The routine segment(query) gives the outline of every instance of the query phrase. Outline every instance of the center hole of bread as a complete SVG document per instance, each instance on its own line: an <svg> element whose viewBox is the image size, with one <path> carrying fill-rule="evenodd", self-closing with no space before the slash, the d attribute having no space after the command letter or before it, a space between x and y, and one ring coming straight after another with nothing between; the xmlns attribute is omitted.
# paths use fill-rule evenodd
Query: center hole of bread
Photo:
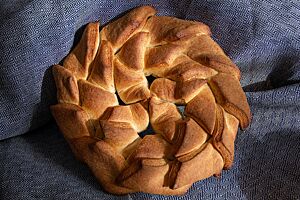
<svg viewBox="0 0 300 200"><path fill-rule="evenodd" d="M150 76L146 76L148 82L149 88L152 83L152 82L157 78L151 75Z"/></svg>
<svg viewBox="0 0 300 200"><path fill-rule="evenodd" d="M185 116L184 114L185 106L181 105L177 105L177 108L180 113L183 119Z"/></svg>
<svg viewBox="0 0 300 200"><path fill-rule="evenodd" d="M147 135L151 135L155 134L155 133L152 127L150 121L146 129L146 130L143 131L138 133L138 135L142 138Z"/></svg>
<svg viewBox="0 0 300 200"><path fill-rule="evenodd" d="M114 94L116 94L118 101L119 105L127 105L125 102L124 103L117 92Z"/></svg>

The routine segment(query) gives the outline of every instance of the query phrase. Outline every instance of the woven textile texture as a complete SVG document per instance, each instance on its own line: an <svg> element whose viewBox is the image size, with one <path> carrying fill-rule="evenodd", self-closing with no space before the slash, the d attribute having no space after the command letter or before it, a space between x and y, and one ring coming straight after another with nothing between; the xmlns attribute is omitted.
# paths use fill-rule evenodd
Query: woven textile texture
<svg viewBox="0 0 300 200"><path fill-rule="evenodd" d="M36 0L15 0L1 2L0 11L0 170L0 199L185 199L300 199L300 55L300 2L296 0L281 1L269 0L256 1L246 0L238 1L230 0L178 1L172 0L150 1L92 1L80 0L76 1ZM105 193L97 183L86 166L75 159L61 134L52 120L49 111L49 105L55 104L56 92L50 67L63 59L81 36L85 23L98 20L104 25L124 11L145 4L153 5L158 11L158 15L169 15L184 19L199 20L210 26L215 40L239 67L242 74L241 82L248 99L253 115L252 123L246 131L237 133L234 167L230 170L223 172L221 178L211 178L195 183L186 195L179 197L167 197L139 193L118 197Z"/></svg>

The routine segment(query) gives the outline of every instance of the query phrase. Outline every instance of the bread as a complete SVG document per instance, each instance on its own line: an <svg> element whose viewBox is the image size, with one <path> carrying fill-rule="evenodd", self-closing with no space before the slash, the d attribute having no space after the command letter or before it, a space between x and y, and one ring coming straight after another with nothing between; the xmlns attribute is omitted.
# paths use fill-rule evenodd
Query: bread
<svg viewBox="0 0 300 200"><path fill-rule="evenodd" d="M127 14L103 27L99 32L99 22L88 24L79 43L69 55L64 59L63 66L57 65L53 66L53 73L56 84L58 104L51 107L52 113L59 127L77 158L87 164L106 192L120 195L135 192L141 192L166 195L179 195L185 193L194 182L219 174L224 169L230 168L233 162L234 152L234 142L239 126L244 129L250 124L251 114L246 97L239 83L240 72L237 66L228 58L220 47L211 39L209 27L202 23L163 16L155 16L156 10L150 6L143 6L132 10ZM150 124L154 132L141 138L138 134L146 130ZM146 78L151 75L156 78L150 85ZM186 108L182 114L175 105L182 105Z"/></svg>

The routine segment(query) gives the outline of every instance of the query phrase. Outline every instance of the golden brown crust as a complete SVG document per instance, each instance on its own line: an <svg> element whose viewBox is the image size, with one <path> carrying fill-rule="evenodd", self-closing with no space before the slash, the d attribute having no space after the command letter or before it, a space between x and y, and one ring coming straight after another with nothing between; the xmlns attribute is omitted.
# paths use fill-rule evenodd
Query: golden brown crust
<svg viewBox="0 0 300 200"><path fill-rule="evenodd" d="M133 86L121 91L118 93L121 100L127 104L130 104L145 100L149 98L150 96L150 91L147 85L147 82L143 82L141 83Z"/></svg>
<svg viewBox="0 0 300 200"><path fill-rule="evenodd" d="M165 78L158 78L154 80L151 85L150 88L151 93L156 96L163 100L174 103L181 103L180 100L182 99L176 99L175 95L176 87L176 82Z"/></svg>
<svg viewBox="0 0 300 200"><path fill-rule="evenodd" d="M203 65L210 67L212 69L216 70L216 71L229 74L233 76L237 79L239 80L240 78L240 72L236 65L227 57L225 55L211 54L201 54L194 58L195 60Z"/></svg>
<svg viewBox="0 0 300 200"><path fill-rule="evenodd" d="M59 103L69 103L78 104L79 102L79 94L78 87L76 79L70 71L59 65L56 65L52 67L52 71L56 85L57 91L57 99Z"/></svg>
<svg viewBox="0 0 300 200"><path fill-rule="evenodd" d="M207 134L192 118L189 118L184 121L181 122L178 128L179 128L180 134L182 134L181 140L177 142L179 147L176 152L175 156L178 157L185 155L200 148L206 141L209 137Z"/></svg>
<svg viewBox="0 0 300 200"><path fill-rule="evenodd" d="M190 58L194 60L196 57L204 53L207 54L221 55L225 55L224 52L218 44L214 42L212 38L208 35L201 35L192 38L188 41L186 45L188 46L187 54Z"/></svg>
<svg viewBox="0 0 300 200"><path fill-rule="evenodd" d="M132 118L131 111L129 106L124 106L116 105L118 106L108 107L100 118L100 120L103 120L115 122L123 122L132 123Z"/></svg>
<svg viewBox="0 0 300 200"><path fill-rule="evenodd" d="M52 106L51 107L51 112L55 119L57 124L62 132L63 132L65 137L68 138L77 138L85 136L89 136L92 129L92 127L89 123L89 117L85 111L80 107L76 105L72 104L62 103L63 104L59 104Z"/></svg>
<svg viewBox="0 0 300 200"><path fill-rule="evenodd" d="M144 72L133 70L135 69L131 69L123 64L118 60L116 59L114 63L114 71L115 83L117 91L120 92L129 88L133 86L137 85L141 83L147 84L147 81L143 73Z"/></svg>
<svg viewBox="0 0 300 200"><path fill-rule="evenodd" d="M135 33L143 28L148 18L154 15L156 12L154 8L150 6L143 6L133 10L117 20L109 24L105 27L102 30L104 37L108 39L107 40L111 42L114 49L114 52L119 48Z"/></svg>
<svg viewBox="0 0 300 200"><path fill-rule="evenodd" d="M122 185L123 186L131 188L137 189L137 191L140 191L148 193L155 193L169 195L177 195L185 193L190 186L190 184L184 186L175 190L171 189L168 187L164 187L165 178L164 180L164 178L167 174L169 170L169 165L166 163L162 165L157 166L149 165L144 161L140 161L141 163L136 163L138 169L136 173L132 173L132 175L121 181Z"/></svg>
<svg viewBox="0 0 300 200"><path fill-rule="evenodd" d="M171 145L160 135L156 134L154 135L147 135L143 138L141 142L131 157L131 159L145 159L149 158L154 159L162 159L171 157L172 153L172 149Z"/></svg>
<svg viewBox="0 0 300 200"><path fill-rule="evenodd" d="M90 65L94 59L96 55L99 43L99 22L95 22L93 23L89 23L87 26L79 43L69 55L64 59L63 66L67 69L71 71L77 79L79 79L83 78L83 79L87 78L89 70Z"/></svg>
<svg viewBox="0 0 300 200"><path fill-rule="evenodd" d="M78 83L80 94L80 105L81 105L83 109L87 110L88 114L94 119L98 118L103 114L107 107L118 105L118 101L116 95L105 90L92 84L87 81L81 80L79 80ZM96 101L97 103L94 102Z"/></svg>
<svg viewBox="0 0 300 200"><path fill-rule="evenodd" d="M215 126L216 116L216 108L215 99L212 92L211 91L207 84L203 86L202 85L202 89L197 96L190 101L186 106L185 111L185 115L191 117L198 123L202 126L207 133L212 134Z"/></svg>
<svg viewBox="0 0 300 200"><path fill-rule="evenodd" d="M174 64L174 68L173 66L169 71L165 71L164 77L168 78L175 81L187 81L191 79L207 79L217 74L217 71L213 70L213 69L208 67L190 59L190 58L186 56L182 56L178 58L177 58Z"/></svg>
<svg viewBox="0 0 300 200"><path fill-rule="evenodd" d="M217 129L216 127L213 137L213 143L214 147L218 150L223 158L224 162L224 169L229 169L232 165L234 157L234 143L236 135L237 134L239 121L233 116L227 113L219 106L218 107L218 118L219 124Z"/></svg>
<svg viewBox="0 0 300 200"><path fill-rule="evenodd" d="M134 126L137 132L141 132L145 130L147 127L149 123L149 116L146 109L139 103L134 103L136 104L131 104L130 106L132 117L134 124Z"/></svg>
<svg viewBox="0 0 300 200"><path fill-rule="evenodd" d="M185 104L189 102L190 101L201 92L202 88L203 85L206 84L206 80L200 79L192 79L190 80L177 82L176 87L175 94L175 98L179 99L178 98L183 100Z"/></svg>
<svg viewBox="0 0 300 200"><path fill-rule="evenodd" d="M196 35L206 34L210 35L210 31L209 27L204 24L199 22L183 20L171 17L165 16L160 17L156 16L154 16L149 19L147 24L144 28L144 30L146 30L150 32L151 44L160 44L164 42L176 41L177 40L189 37L192 37Z"/></svg>
<svg viewBox="0 0 300 200"><path fill-rule="evenodd" d="M150 120L152 127L155 132L160 134L168 141L172 141L173 137L175 133L176 122L181 119L181 116L175 105L171 103L167 102L165 102L155 97L152 97L149 103L149 114Z"/></svg>
<svg viewBox="0 0 300 200"><path fill-rule="evenodd" d="M122 17L103 27L99 34L99 23L91 23L87 26L79 43L71 53L64 59L64 67L57 65L52 68L57 90L58 104L50 108L59 127L77 158L87 164L104 189L108 192L120 195L135 192L143 192L167 195L179 195L185 193L193 183L213 175L219 175L222 169L229 169L233 163L234 153L234 142L239 124L243 129L250 123L250 110L239 82L240 74L239 70L218 45L211 39L209 27L199 22L189 21L163 16L153 16L156 11L151 6L142 6L131 11ZM158 77L151 84L150 89L146 78L149 74ZM150 122L153 134L142 137ZM186 106L182 114L175 104ZM120 98L120 103L115 93L116 91Z"/></svg>
<svg viewBox="0 0 300 200"><path fill-rule="evenodd" d="M216 174L220 173L223 167L223 160L221 156L216 149L212 147L214 146L208 142L204 149L193 158L190 160L182 163L179 171L178 172L174 186L175 189L180 188L190 183L191 182L195 182L195 181L204 179Z"/></svg>
<svg viewBox="0 0 300 200"><path fill-rule="evenodd" d="M145 52L149 42L149 33L143 32L141 32L136 34L125 43L120 51L117 55L120 60L127 66L137 71L140 70L144 69L144 56L145 56L144 52Z"/></svg>
<svg viewBox="0 0 300 200"><path fill-rule="evenodd" d="M147 50L145 57L146 59L145 72L148 76L149 75L153 74L155 76L159 76L159 77L163 76L164 72L171 67L171 65L175 60L177 56L181 55L181 54L185 49L180 45L170 43L172 44L167 44L151 48L151 49Z"/></svg>
<svg viewBox="0 0 300 200"><path fill-rule="evenodd" d="M119 61L115 60L114 64L115 81L116 88L119 95L123 102L128 103L126 104L133 103L146 99L150 97L150 92L148 88L148 84L143 72L134 70L127 67Z"/></svg>
<svg viewBox="0 0 300 200"><path fill-rule="evenodd" d="M120 172L126 168L127 164L124 158L121 154L115 152L113 148L104 141L98 141L94 146L93 144L92 148L91 158L87 159L86 161L89 166L94 174L106 191L117 194L126 194L132 192L136 191L125 187L121 187L115 184L115 181Z"/></svg>
<svg viewBox="0 0 300 200"><path fill-rule="evenodd" d="M88 80L92 83L97 85L113 93L115 92L114 82L113 73L113 55L112 48L110 42L103 40L102 40L97 54L93 62L93 65L91 73L89 76Z"/></svg>
<svg viewBox="0 0 300 200"><path fill-rule="evenodd" d="M249 125L251 118L251 114L250 110L245 94L242 89L240 85L239 81L232 76L224 73L219 73L219 74L213 77L209 83L215 96L217 101L225 110L239 119L241 128L244 129Z"/></svg>
<svg viewBox="0 0 300 200"><path fill-rule="evenodd" d="M104 141L109 144L113 147L119 152L121 152L126 146L130 144L140 136L137 133L133 128L130 123L124 122L116 122L112 121L100 120L100 125L104 136L103 141Z"/></svg>
<svg viewBox="0 0 300 200"><path fill-rule="evenodd" d="M150 92L151 90L152 94L158 97L163 100L174 103L179 104L184 104L184 105L190 101L202 90L201 86L205 84L207 80L199 79L195 79L184 81L177 81L177 82L164 78L158 78L153 81L153 82L150 87Z"/></svg>

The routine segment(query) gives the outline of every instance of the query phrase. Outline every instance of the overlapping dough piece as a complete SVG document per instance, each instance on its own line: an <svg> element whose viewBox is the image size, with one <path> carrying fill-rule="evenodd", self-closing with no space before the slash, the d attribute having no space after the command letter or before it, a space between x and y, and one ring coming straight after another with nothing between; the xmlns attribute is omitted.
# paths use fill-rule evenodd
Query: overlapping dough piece
<svg viewBox="0 0 300 200"><path fill-rule="evenodd" d="M148 84L147 80L142 71L137 71L128 67L127 67L117 60L115 60L114 65L114 71L115 83L117 91L119 95L123 102L127 103L127 104L136 102L147 99L150 97L150 92L148 88Z"/></svg>
<svg viewBox="0 0 300 200"><path fill-rule="evenodd" d="M63 102L77 104L79 103L79 93L77 81L73 74L70 71L59 65L55 65L52 69L53 74L56 85L57 91L57 98L58 102L63 103Z"/></svg>
<svg viewBox="0 0 300 200"><path fill-rule="evenodd" d="M214 94L218 103L228 112L235 116L235 117L239 119L241 128L244 129L249 125L251 117L250 109L248 105L245 93L244 93L238 80L228 74L223 73L219 73L219 74L213 77L209 83L210 87L211 87Z"/></svg>
<svg viewBox="0 0 300 200"><path fill-rule="evenodd" d="M145 26L147 19L155 14L156 12L154 8L150 6L144 6L135 9L118 19L104 27L101 31L101 37L105 40L106 40L110 41L113 47L115 53L132 35L133 35L139 31Z"/></svg>
<svg viewBox="0 0 300 200"><path fill-rule="evenodd" d="M149 114L150 120L152 127L155 132L160 134L168 141L172 141L173 138L175 134L176 122L182 118L177 108L174 104L167 102L165 102L155 97L150 98L149 107Z"/></svg>
<svg viewBox="0 0 300 200"><path fill-rule="evenodd" d="M202 79L195 79L184 81L180 81L176 82L165 78L157 78L159 79L155 79L150 88L151 92L160 98L169 102L175 103L178 104L185 104L187 103L195 97L202 89L201 87L206 83L206 80Z"/></svg>
<svg viewBox="0 0 300 200"><path fill-rule="evenodd" d="M88 78L88 81L99 86L108 91L112 93L116 92L115 91L114 78L113 73L114 75L113 68L113 51L110 42L109 42L105 40L101 40L101 44L99 48L98 52L93 62L92 66L92 70Z"/></svg>
<svg viewBox="0 0 300 200"><path fill-rule="evenodd" d="M87 26L79 43L69 55L64 59L63 66L67 69L71 71L77 79L86 79L88 75L91 63L92 63L96 55L98 49L99 43L99 25L98 21L93 23L89 23Z"/></svg>
<svg viewBox="0 0 300 200"><path fill-rule="evenodd" d="M118 19L104 26L99 33L99 22L88 24L79 43L64 60L63 66L56 65L52 68L57 90L58 104L51 107L52 113L59 127L77 158L87 164L104 189L108 192L120 195L135 192L142 192L167 195L177 195L185 193L194 182L219 174L232 166L234 155L234 142L239 126L243 129L250 125L251 115L247 100L239 82L240 73L237 67L210 36L209 27L199 22L183 20L166 16L154 16L156 12L152 6L142 6L132 10ZM145 129L152 128L151 133L143 137ZM176 105L185 106L184 111L180 111ZM151 76L154 81L148 83L147 76Z"/></svg>

